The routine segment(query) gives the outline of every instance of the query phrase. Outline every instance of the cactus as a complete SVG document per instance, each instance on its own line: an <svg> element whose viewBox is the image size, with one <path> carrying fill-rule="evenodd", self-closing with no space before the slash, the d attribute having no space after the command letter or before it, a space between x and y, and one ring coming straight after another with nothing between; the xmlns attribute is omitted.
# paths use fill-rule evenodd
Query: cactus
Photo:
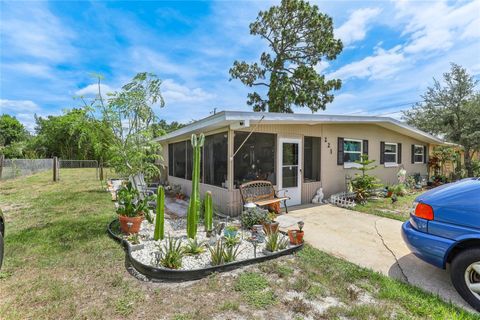
<svg viewBox="0 0 480 320"><path fill-rule="evenodd" d="M160 239L164 240L164 210L165 194L163 186L159 186L157 193L157 198L156 217L154 235L154 240L157 241Z"/></svg>
<svg viewBox="0 0 480 320"><path fill-rule="evenodd" d="M207 233L212 231L213 229L213 207L212 194L209 190L205 195L205 205L204 218L205 230Z"/></svg>
<svg viewBox="0 0 480 320"><path fill-rule="evenodd" d="M201 204L199 191L200 169L201 148L204 143L204 135L200 134L198 137L193 133L191 140L193 152L193 159L192 182L192 188L187 216L187 234L189 238L193 239L196 237L198 220L200 216Z"/></svg>

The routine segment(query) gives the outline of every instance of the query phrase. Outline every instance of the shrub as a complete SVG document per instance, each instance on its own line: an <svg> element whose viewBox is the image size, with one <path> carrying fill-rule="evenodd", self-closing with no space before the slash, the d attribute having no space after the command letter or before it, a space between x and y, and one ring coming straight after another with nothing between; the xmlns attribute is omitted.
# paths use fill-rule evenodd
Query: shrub
<svg viewBox="0 0 480 320"><path fill-rule="evenodd" d="M372 196L375 190L382 185L378 183L378 179L365 173L376 168L376 166L370 166L375 160L368 160L368 155L363 154L360 161L354 161L362 166L356 169L361 171L361 174L355 174L355 177L352 181L352 186L355 193L355 197L358 202L362 203L366 202L368 198Z"/></svg>
<svg viewBox="0 0 480 320"><path fill-rule="evenodd" d="M268 212L268 210L263 209L256 207L244 211L242 214L241 218L242 226L247 229L250 229L254 225L263 223L267 218Z"/></svg>
<svg viewBox="0 0 480 320"><path fill-rule="evenodd" d="M216 265L220 265L225 263L224 258L224 251L225 247L222 241L217 241L214 247L208 247L211 257L211 265L216 266Z"/></svg>

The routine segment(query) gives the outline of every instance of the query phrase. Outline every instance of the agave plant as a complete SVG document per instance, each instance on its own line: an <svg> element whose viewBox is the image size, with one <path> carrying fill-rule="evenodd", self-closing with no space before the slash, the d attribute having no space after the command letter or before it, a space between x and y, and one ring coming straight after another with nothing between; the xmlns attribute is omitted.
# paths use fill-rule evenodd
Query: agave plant
<svg viewBox="0 0 480 320"><path fill-rule="evenodd" d="M288 245L288 241L285 236L281 235L277 230L277 232L273 232L268 235L265 242L265 249L268 251L273 252L285 249Z"/></svg>
<svg viewBox="0 0 480 320"><path fill-rule="evenodd" d="M183 251L185 254L190 255L197 255L203 253L205 250L205 242L203 241L198 241L196 237L195 239L188 239L188 243L184 246Z"/></svg>
<svg viewBox="0 0 480 320"><path fill-rule="evenodd" d="M215 245L213 247L211 246L208 247L211 257L211 263L213 266L220 265L225 263L224 258L224 251L225 247L222 241L217 241Z"/></svg>
<svg viewBox="0 0 480 320"><path fill-rule="evenodd" d="M182 259L184 254L182 248L180 239L176 239L169 235L166 240L166 241L162 247L159 248L162 254L162 257L159 263L166 268L173 269L177 269L181 268L182 264Z"/></svg>

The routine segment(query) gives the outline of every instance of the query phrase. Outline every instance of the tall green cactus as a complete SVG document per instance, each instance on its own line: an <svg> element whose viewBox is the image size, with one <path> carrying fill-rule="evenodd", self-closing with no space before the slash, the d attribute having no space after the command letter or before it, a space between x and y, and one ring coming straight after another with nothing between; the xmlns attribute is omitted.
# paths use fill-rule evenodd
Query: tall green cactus
<svg viewBox="0 0 480 320"><path fill-rule="evenodd" d="M205 195L204 205L205 207L204 216L205 232L209 232L213 230L213 207L212 194L209 190Z"/></svg>
<svg viewBox="0 0 480 320"><path fill-rule="evenodd" d="M164 240L164 212L165 194L163 186L159 186L157 193L157 198L156 217L154 235L154 240L157 241L160 239Z"/></svg>
<svg viewBox="0 0 480 320"><path fill-rule="evenodd" d="M201 148L203 146L205 138L202 132L198 137L193 133L191 140L193 152L193 160L192 183L192 188L187 216L187 233L188 237L193 239L196 237L198 220L200 216L201 204L199 189L200 172L200 168Z"/></svg>

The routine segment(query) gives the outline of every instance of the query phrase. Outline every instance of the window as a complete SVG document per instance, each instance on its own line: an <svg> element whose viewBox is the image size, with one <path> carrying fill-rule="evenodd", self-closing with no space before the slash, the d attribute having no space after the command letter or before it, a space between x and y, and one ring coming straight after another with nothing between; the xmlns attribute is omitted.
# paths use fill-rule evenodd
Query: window
<svg viewBox="0 0 480 320"><path fill-rule="evenodd" d="M317 137L304 137L304 182L320 181L320 156L321 138Z"/></svg>
<svg viewBox="0 0 480 320"><path fill-rule="evenodd" d="M384 162L388 164L389 163L397 163L397 150L398 152L397 144L395 143L385 143L384 156Z"/></svg>
<svg viewBox="0 0 480 320"><path fill-rule="evenodd" d="M424 146L420 145L414 145L414 162L417 163L423 163L424 161Z"/></svg>
<svg viewBox="0 0 480 320"><path fill-rule="evenodd" d="M234 138L234 152L238 150L233 161L234 163L234 183L236 187L245 182L256 180L268 180L275 184L276 182L275 176L276 140L276 135L264 133L253 133L245 142L249 132L242 132L236 131ZM239 149L240 145L244 142L243 146Z"/></svg>
<svg viewBox="0 0 480 320"><path fill-rule="evenodd" d="M343 159L345 163L358 161L361 160L362 150L362 140L346 139L344 139L344 144Z"/></svg>
<svg viewBox="0 0 480 320"><path fill-rule="evenodd" d="M213 135L206 136L203 150L204 164L203 170L204 174L204 178L203 182L207 184L223 187L227 187L227 175L228 153L228 144L227 133L225 132Z"/></svg>
<svg viewBox="0 0 480 320"><path fill-rule="evenodd" d="M174 167L173 150L173 144L169 144L168 147L168 167L169 165L168 171L168 175L173 176L174 174Z"/></svg>

